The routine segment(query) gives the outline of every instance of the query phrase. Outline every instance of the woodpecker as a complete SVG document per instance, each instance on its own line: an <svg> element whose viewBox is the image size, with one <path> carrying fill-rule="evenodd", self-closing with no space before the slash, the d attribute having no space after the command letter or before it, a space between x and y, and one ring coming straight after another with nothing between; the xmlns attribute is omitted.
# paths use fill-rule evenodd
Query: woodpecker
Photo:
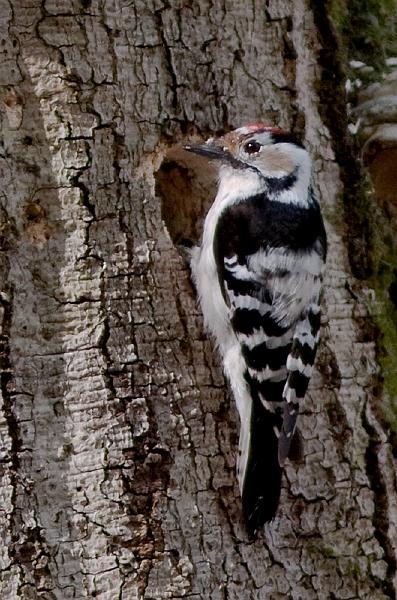
<svg viewBox="0 0 397 600"><path fill-rule="evenodd" d="M304 146L291 134L277 127L257 123L242 127L216 139L210 138L205 144L187 144L184 149L215 161L219 167L219 182L216 197L205 219L201 246L192 248L190 260L193 280L197 289L205 325L214 338L223 362L224 371L230 383L240 418L239 452L237 462L237 473L247 529L253 533L275 516L279 502L283 466L287 458L292 459L301 452L300 434L296 426L299 406L305 395L311 375L319 340L320 320L319 299L327 248L326 235L319 205L313 191L311 179L311 160Z"/></svg>

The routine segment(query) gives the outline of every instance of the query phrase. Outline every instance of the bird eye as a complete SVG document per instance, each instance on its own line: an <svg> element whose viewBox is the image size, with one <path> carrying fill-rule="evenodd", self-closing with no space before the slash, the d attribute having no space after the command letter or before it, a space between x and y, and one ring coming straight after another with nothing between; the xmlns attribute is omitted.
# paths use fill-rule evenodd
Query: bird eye
<svg viewBox="0 0 397 600"><path fill-rule="evenodd" d="M261 148L262 147L260 143L256 141L250 141L245 144L244 149L247 154L254 154L259 152Z"/></svg>

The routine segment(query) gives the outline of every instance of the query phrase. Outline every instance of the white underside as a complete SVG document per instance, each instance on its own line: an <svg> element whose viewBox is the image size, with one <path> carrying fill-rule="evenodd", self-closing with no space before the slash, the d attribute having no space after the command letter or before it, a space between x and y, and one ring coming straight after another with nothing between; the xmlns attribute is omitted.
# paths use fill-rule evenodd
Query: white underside
<svg viewBox="0 0 397 600"><path fill-rule="evenodd" d="M235 400L240 419L239 454L237 461L237 474L241 494L243 489L244 476L250 444L250 426L252 403L248 387L243 375L246 367L237 338L231 327L229 317L229 310L224 300L219 283L212 246L203 244L202 248L196 248L192 254L192 273L198 291L200 303L204 318L204 323L206 327L214 337L222 358L224 372L230 383Z"/></svg>

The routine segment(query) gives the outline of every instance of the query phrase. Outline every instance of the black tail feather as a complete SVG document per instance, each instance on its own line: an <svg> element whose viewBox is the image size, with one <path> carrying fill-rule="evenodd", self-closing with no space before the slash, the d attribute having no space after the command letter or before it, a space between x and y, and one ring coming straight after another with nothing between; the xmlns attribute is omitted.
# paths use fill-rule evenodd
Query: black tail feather
<svg viewBox="0 0 397 600"><path fill-rule="evenodd" d="M282 470L278 461L278 438L273 428L280 428L281 424L280 417L266 409L251 385L252 395L251 432L250 449L244 482L242 497L243 510L248 531L253 534L266 522L272 520L277 510L280 495Z"/></svg>

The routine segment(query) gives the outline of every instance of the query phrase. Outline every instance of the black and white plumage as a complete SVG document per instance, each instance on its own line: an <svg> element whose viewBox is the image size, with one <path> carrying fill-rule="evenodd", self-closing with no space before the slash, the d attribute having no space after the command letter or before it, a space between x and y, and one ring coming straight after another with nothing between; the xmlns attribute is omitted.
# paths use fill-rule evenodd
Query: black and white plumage
<svg viewBox="0 0 397 600"><path fill-rule="evenodd" d="M278 128L257 124L243 127L205 144L184 146L188 150L219 162L219 186L215 200L206 216L201 247L193 248L191 266L206 326L215 337L236 402L240 418L239 458L237 468L244 513L248 528L253 531L274 517L279 501L282 468L285 461L299 450L300 440L296 426L299 404L306 392L311 374L319 338L320 318L319 299L323 267L326 256L326 236L320 210L311 188L311 161L305 148L289 134Z"/></svg>

